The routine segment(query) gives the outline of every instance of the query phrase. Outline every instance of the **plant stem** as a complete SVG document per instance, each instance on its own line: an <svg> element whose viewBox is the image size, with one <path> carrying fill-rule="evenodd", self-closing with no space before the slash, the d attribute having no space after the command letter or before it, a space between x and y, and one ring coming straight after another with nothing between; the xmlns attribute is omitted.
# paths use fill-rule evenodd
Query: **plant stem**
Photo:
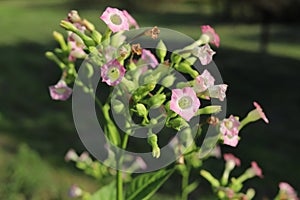
<svg viewBox="0 0 300 200"><path fill-rule="evenodd" d="M189 194L186 189L187 189L189 182L190 167L188 166L186 166L186 168L187 170L182 173L182 193L181 200L187 200L188 198L188 194Z"/></svg>
<svg viewBox="0 0 300 200"><path fill-rule="evenodd" d="M121 170L123 160L123 156L121 152L119 159L116 157L117 166L117 173L116 177L117 185L117 200L123 200L123 174ZM129 134L127 133L125 133L121 147L122 149L126 149L129 136Z"/></svg>

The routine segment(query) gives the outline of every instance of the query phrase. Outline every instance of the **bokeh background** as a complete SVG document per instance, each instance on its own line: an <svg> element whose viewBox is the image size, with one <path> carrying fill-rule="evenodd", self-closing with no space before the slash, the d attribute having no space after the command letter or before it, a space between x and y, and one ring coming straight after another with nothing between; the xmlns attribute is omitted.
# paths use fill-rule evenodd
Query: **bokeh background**
<svg viewBox="0 0 300 200"><path fill-rule="evenodd" d="M73 125L71 106L71 102L54 102L49 97L48 86L56 83L61 75L57 66L44 57L44 52L57 46L52 37L53 30L64 32L59 26L60 20L65 18L69 10L77 9L81 16L94 22L98 30L104 30L104 23L98 18L107 6L116 6L129 11L137 20L142 27L155 25L180 31L196 39L201 34L200 25L211 24L221 36L221 45L214 59L225 81L229 86L227 99L229 112L244 117L252 108L252 101L259 101L270 120L269 126L261 122L250 125L241 132L242 139L237 148L222 147L222 152L231 152L241 158L242 165L234 174L239 174L249 166L253 159L262 167L265 178L261 180L256 178L246 183L257 190L256 199L275 197L279 181L288 181L296 190L300 191L300 129L299 125L300 101L300 22L300 0L153 0L149 1L131 0L44 0L0 0L0 70L0 193L0 199L68 199L68 189L72 183L77 183L88 191L95 191L101 184L75 169L74 165L64 162L64 155L71 146L79 152L85 151ZM172 194L178 182L176 177L166 183L153 199L166 199ZM211 159L203 167L211 170L215 176L219 176L224 165L222 160ZM201 188L192 194L191 199L203 199L210 191L210 186L202 179ZM192 176L200 178L199 173Z"/></svg>

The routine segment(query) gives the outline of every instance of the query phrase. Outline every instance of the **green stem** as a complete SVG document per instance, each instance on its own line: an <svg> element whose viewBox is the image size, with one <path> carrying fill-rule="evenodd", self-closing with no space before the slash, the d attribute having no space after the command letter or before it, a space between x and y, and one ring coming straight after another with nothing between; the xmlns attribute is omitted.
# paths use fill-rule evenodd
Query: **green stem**
<svg viewBox="0 0 300 200"><path fill-rule="evenodd" d="M117 163L118 167L116 178L117 184L117 200L123 200L123 178L122 180L123 174L121 170L123 159L123 155L121 154L119 158L121 159L119 159L116 157L118 160L117 159L118 165ZM126 149L128 141L129 135L128 133L125 133L121 147L122 149Z"/></svg>
<svg viewBox="0 0 300 200"><path fill-rule="evenodd" d="M182 173L182 193L181 200L187 200L188 198L189 193L188 193L186 189L187 189L189 182L190 167L188 166L186 166L186 168L187 170Z"/></svg>

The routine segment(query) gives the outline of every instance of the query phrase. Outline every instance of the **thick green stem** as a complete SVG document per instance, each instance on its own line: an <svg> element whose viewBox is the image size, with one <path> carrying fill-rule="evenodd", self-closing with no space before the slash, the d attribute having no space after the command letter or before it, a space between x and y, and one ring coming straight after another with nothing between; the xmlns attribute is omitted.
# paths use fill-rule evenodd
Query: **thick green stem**
<svg viewBox="0 0 300 200"><path fill-rule="evenodd" d="M182 191L181 200L187 200L188 198L189 193L188 193L187 189L189 182L190 167L188 166L186 166L186 172L185 170L182 174Z"/></svg>

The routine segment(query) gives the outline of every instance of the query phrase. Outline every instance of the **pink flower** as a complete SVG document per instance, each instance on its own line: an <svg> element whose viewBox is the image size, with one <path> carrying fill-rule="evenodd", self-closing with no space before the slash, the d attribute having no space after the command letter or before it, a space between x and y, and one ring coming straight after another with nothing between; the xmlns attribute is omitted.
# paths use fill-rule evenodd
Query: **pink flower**
<svg viewBox="0 0 300 200"><path fill-rule="evenodd" d="M263 178L262 169L258 166L256 162L252 161L254 162L251 162L251 168L256 176L261 177L259 178Z"/></svg>
<svg viewBox="0 0 300 200"><path fill-rule="evenodd" d="M220 43L220 38L219 36L212 27L208 25L205 25L201 27L202 29L202 35L203 33L202 37L207 37L209 38L208 42L211 42L209 43L216 45L214 46L219 47Z"/></svg>
<svg viewBox="0 0 300 200"><path fill-rule="evenodd" d="M129 27L133 26L134 27L137 29L139 28L139 26L134 18L125 10L123 10L123 13L126 18L127 18L129 25Z"/></svg>
<svg viewBox="0 0 300 200"><path fill-rule="evenodd" d="M83 49L84 47L85 46L81 44L76 42L77 41L69 41L70 45L71 45L71 49L68 59L69 61L73 61L73 63L77 59L85 58L87 54L85 52Z"/></svg>
<svg viewBox="0 0 300 200"><path fill-rule="evenodd" d="M149 65L153 68L156 68L158 64L158 62L154 55L152 54L150 50L143 49L142 52L141 58L143 62L143 64Z"/></svg>
<svg viewBox="0 0 300 200"><path fill-rule="evenodd" d="M78 157L78 156L74 149L70 149L66 154L65 156L65 160L66 162L71 161L77 161Z"/></svg>
<svg viewBox="0 0 300 200"><path fill-rule="evenodd" d="M49 87L50 95L52 99L57 100L61 100L63 101L68 99L72 93L72 89L68 87L65 81L64 80L60 80L57 84Z"/></svg>
<svg viewBox="0 0 300 200"><path fill-rule="evenodd" d="M116 8L107 7L103 14L100 17L100 19L102 19L112 31L112 32L116 32L124 30L129 30L129 26L127 17L125 16L123 12Z"/></svg>
<svg viewBox="0 0 300 200"><path fill-rule="evenodd" d="M234 147L237 146L239 139L238 135L239 131L238 129L240 125L240 122L232 115L227 119L225 119L221 122L220 127L220 132L221 132L223 136L224 144L226 144Z"/></svg>
<svg viewBox="0 0 300 200"><path fill-rule="evenodd" d="M281 196L283 196L286 198L284 199L291 200L299 200L299 198L298 198L296 193L293 187L291 187L288 183L284 182L280 182L279 184L280 192Z"/></svg>
<svg viewBox="0 0 300 200"><path fill-rule="evenodd" d="M198 47L195 48L192 53L194 56L198 57L202 65L208 65L212 60L213 55L216 53L216 52L211 49L209 45L210 44L205 44L204 46Z"/></svg>
<svg viewBox="0 0 300 200"><path fill-rule="evenodd" d="M144 161L141 157L137 157L136 160L136 162L141 169L145 170L147 167L146 163Z"/></svg>
<svg viewBox="0 0 300 200"><path fill-rule="evenodd" d="M227 162L233 162L236 166L240 166L241 162L240 163L240 159L239 159L232 154L228 153L230 154L224 154L223 157L224 155L224 160Z"/></svg>
<svg viewBox="0 0 300 200"><path fill-rule="evenodd" d="M113 59L107 63L101 68L101 72L102 82L106 82L108 85L113 86L114 86L120 83L125 74L125 68L119 63L117 59Z"/></svg>
<svg viewBox="0 0 300 200"><path fill-rule="evenodd" d="M187 88L179 89L173 89L172 92L170 107L170 109L177 113L179 115L183 118L188 121L194 116L200 106L200 102L196 95L196 94L192 88L190 87L185 87Z"/></svg>
<svg viewBox="0 0 300 200"><path fill-rule="evenodd" d="M78 161L83 162L87 164L91 164L92 163L92 159L90 158L89 153L85 151L86 152L81 153L80 157L79 157Z"/></svg>
<svg viewBox="0 0 300 200"><path fill-rule="evenodd" d="M71 198L75 198L79 197L83 195L83 192L81 188L80 188L76 185L72 185L70 189L69 190L69 195Z"/></svg>
<svg viewBox="0 0 300 200"><path fill-rule="evenodd" d="M195 78L195 84L193 88L194 89L196 93L204 92L205 91L210 87L214 85L214 81L215 81L214 77L212 76L208 70L204 70L203 73Z"/></svg>
<svg viewBox="0 0 300 200"><path fill-rule="evenodd" d="M269 121L266 116L261 107L257 102L253 102L254 106L255 106L258 113L260 117L261 118L266 122L264 123L269 123Z"/></svg>
<svg viewBox="0 0 300 200"><path fill-rule="evenodd" d="M221 101L225 101L224 100L226 96L226 92L228 85L224 84L219 84L221 85L215 85L211 87L208 88L209 94L209 96L213 98L217 98Z"/></svg>

